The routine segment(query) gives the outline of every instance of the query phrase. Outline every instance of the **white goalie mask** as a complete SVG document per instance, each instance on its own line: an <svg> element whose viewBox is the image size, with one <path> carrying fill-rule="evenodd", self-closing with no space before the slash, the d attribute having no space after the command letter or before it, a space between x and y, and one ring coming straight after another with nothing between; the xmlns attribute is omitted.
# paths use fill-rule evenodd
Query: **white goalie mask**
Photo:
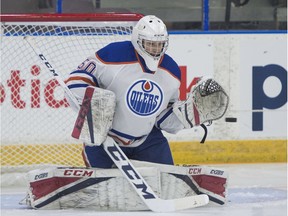
<svg viewBox="0 0 288 216"><path fill-rule="evenodd" d="M137 52L141 55L145 62L147 67L152 71L156 71L160 60L166 51L168 47L168 35L166 27L162 20L153 15L149 15L140 19L136 25L133 29L132 34L132 43Z"/></svg>

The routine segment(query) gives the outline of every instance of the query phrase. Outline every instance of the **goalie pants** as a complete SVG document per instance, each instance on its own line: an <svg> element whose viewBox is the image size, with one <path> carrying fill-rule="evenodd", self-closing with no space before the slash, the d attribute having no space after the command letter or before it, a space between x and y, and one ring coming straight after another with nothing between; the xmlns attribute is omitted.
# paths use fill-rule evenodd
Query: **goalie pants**
<svg viewBox="0 0 288 216"><path fill-rule="evenodd" d="M129 159L143 161L165 164L174 164L170 148L167 140L162 133L158 128L154 127L150 134L149 134L147 138L140 146L136 147L120 147ZM84 146L83 153L83 158L86 165L88 167L105 168L109 168L113 167L113 162L110 158L105 151L102 146Z"/></svg>

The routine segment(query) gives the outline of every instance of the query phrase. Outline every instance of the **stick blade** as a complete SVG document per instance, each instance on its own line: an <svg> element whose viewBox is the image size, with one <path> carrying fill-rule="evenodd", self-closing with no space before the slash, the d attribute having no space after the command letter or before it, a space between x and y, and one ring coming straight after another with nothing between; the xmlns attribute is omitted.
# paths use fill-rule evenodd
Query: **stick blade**
<svg viewBox="0 0 288 216"><path fill-rule="evenodd" d="M146 200L146 203L152 211L157 212L172 212L189 209L198 207L206 205L209 203L209 199L208 195L204 194L200 194L202 195L198 195L181 198L168 200L164 200L159 198L158 199Z"/></svg>

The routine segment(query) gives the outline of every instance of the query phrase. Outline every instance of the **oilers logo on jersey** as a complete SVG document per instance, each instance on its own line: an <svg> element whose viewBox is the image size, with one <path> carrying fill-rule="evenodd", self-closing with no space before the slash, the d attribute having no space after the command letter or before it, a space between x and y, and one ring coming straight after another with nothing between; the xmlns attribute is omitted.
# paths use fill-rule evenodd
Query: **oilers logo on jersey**
<svg viewBox="0 0 288 216"><path fill-rule="evenodd" d="M126 96L126 102L127 104L129 109L134 113L141 116L148 116L154 114L161 106L163 99L163 92L161 88L160 88L158 84L150 80L144 79L140 79L142 80L138 80L129 87Z"/></svg>

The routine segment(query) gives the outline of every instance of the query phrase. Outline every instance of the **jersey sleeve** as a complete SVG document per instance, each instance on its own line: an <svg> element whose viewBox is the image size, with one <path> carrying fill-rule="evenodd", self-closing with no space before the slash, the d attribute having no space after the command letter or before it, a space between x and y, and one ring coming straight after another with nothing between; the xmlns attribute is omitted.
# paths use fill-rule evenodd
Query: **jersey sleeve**
<svg viewBox="0 0 288 216"><path fill-rule="evenodd" d="M75 70L71 72L65 82L67 86L74 95L76 98L79 104L81 104L85 93L86 87L89 86L100 87L99 82L97 76L97 68L99 67L96 58L92 57L89 57L83 61Z"/></svg>
<svg viewBox="0 0 288 216"><path fill-rule="evenodd" d="M181 79L181 73L180 69L178 65L169 55L165 54L164 58L160 65L161 68L172 75L175 79L179 81L179 84L178 89L175 90L171 97L169 101L168 107L164 110L157 116L155 124L156 127L165 131L169 133L175 134L179 131L183 129L184 129L184 125L182 124L174 113L172 109L172 104L179 100L179 91Z"/></svg>
<svg viewBox="0 0 288 216"><path fill-rule="evenodd" d="M184 128L183 124L182 124L174 113L172 107L169 107L161 112L159 116L157 116L155 125L156 127L169 133L176 134L176 133Z"/></svg>

